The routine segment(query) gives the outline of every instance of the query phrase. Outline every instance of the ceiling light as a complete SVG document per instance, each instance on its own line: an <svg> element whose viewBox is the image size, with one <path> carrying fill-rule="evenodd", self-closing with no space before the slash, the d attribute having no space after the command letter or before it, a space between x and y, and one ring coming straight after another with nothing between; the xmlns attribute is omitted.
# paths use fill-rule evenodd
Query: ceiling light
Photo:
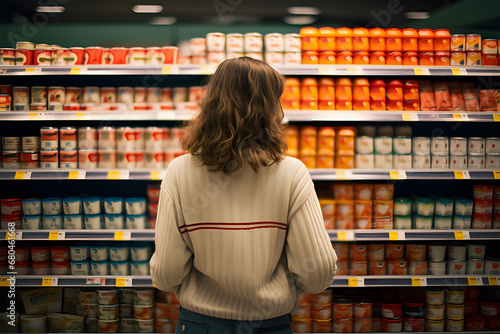
<svg viewBox="0 0 500 334"><path fill-rule="evenodd" d="M38 12L53 13L60 13L64 12L65 8L61 6L37 6L35 10Z"/></svg>
<svg viewBox="0 0 500 334"><path fill-rule="evenodd" d="M428 12L406 12L405 15L406 18L411 19L428 19L430 16Z"/></svg>
<svg viewBox="0 0 500 334"><path fill-rule="evenodd" d="M295 7L290 7L287 9L288 13L298 15L318 15L322 12L317 8L313 7L306 7L299 6Z"/></svg>
<svg viewBox="0 0 500 334"><path fill-rule="evenodd" d="M177 18L175 17L156 17L152 19L150 23L154 25L170 25L174 24L177 20Z"/></svg>
<svg viewBox="0 0 500 334"><path fill-rule="evenodd" d="M132 10L136 13L159 13L163 11L163 6L159 5L135 5Z"/></svg>
<svg viewBox="0 0 500 334"><path fill-rule="evenodd" d="M316 18L312 16L286 16L284 19L285 22L292 25L306 25L314 23L316 20Z"/></svg>

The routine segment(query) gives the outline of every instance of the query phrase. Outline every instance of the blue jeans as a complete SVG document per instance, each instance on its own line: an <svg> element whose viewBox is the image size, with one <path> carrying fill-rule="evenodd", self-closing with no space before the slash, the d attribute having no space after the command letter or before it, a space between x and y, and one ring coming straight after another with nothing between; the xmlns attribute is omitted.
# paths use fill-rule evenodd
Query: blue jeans
<svg viewBox="0 0 500 334"><path fill-rule="evenodd" d="M181 307L177 323L176 334L262 334L293 334L290 317L289 315L285 315L275 318L259 321L244 321L215 318L190 311Z"/></svg>

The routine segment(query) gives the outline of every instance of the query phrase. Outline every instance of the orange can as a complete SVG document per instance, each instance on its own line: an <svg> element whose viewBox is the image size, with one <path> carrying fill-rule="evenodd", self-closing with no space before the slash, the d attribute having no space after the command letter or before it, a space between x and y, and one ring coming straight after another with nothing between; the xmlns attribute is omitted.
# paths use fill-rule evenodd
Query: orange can
<svg viewBox="0 0 500 334"><path fill-rule="evenodd" d="M409 274L412 275L427 275L428 273L428 268L427 261L424 260L420 261L414 260L410 260L409 263Z"/></svg>
<svg viewBox="0 0 500 334"><path fill-rule="evenodd" d="M386 34L385 29L381 28L373 28L369 30L369 50L372 51L381 51L385 52L386 50L386 43L385 37L386 39Z"/></svg>
<svg viewBox="0 0 500 334"><path fill-rule="evenodd" d="M354 199L357 200L368 201L372 199L373 188L373 184L355 184L354 187Z"/></svg>
<svg viewBox="0 0 500 334"><path fill-rule="evenodd" d="M416 260L421 261L425 260L426 254L426 246L422 244L407 244L406 247L406 259L411 260Z"/></svg>
<svg viewBox="0 0 500 334"><path fill-rule="evenodd" d="M407 269L407 261L405 260L401 260L397 261L388 261L387 264L387 275L406 275Z"/></svg>
<svg viewBox="0 0 500 334"><path fill-rule="evenodd" d="M482 47L481 49L483 54L496 55L498 52L498 44L497 40L493 39L486 39L482 40Z"/></svg>
<svg viewBox="0 0 500 334"><path fill-rule="evenodd" d="M319 92L318 96L319 100L319 110L335 110L335 90L334 79L329 77L324 77L319 79Z"/></svg>
<svg viewBox="0 0 500 334"><path fill-rule="evenodd" d="M391 200L393 199L394 185L392 184L377 184L373 185L373 198L377 200Z"/></svg>
<svg viewBox="0 0 500 334"><path fill-rule="evenodd" d="M305 155L299 154L298 159L307 167L305 168L312 169L317 168L317 156L315 155Z"/></svg>
<svg viewBox="0 0 500 334"><path fill-rule="evenodd" d="M352 53L351 51L339 51L338 53L337 51L336 63L339 64L353 64L353 60Z"/></svg>
<svg viewBox="0 0 500 334"><path fill-rule="evenodd" d="M386 262L384 261L370 261L368 262L369 270L369 275L386 275Z"/></svg>
<svg viewBox="0 0 500 334"><path fill-rule="evenodd" d="M477 34L467 34L466 38L465 51L477 51L475 52L481 51L481 35Z"/></svg>
<svg viewBox="0 0 500 334"><path fill-rule="evenodd" d="M336 253L338 262L347 262L349 258L349 245L345 243L334 243L333 247Z"/></svg>
<svg viewBox="0 0 500 334"><path fill-rule="evenodd" d="M325 229L329 230L334 229L335 225L335 218L332 216L326 216L325 215L324 220ZM324 168L319 166L318 166L318 168ZM332 158L333 160L333 157ZM319 165L319 162L318 163Z"/></svg>
<svg viewBox="0 0 500 334"><path fill-rule="evenodd" d="M298 301L299 305L302 304L310 304L311 302L311 297L309 293L300 293L298 296Z"/></svg>
<svg viewBox="0 0 500 334"><path fill-rule="evenodd" d="M303 51L318 51L319 47L318 46L318 38L319 32L317 28L313 27L305 27L300 30L301 43L301 47Z"/></svg>
<svg viewBox="0 0 500 334"><path fill-rule="evenodd" d="M294 333L310 333L312 330L312 319L292 319L292 329Z"/></svg>
<svg viewBox="0 0 500 334"><path fill-rule="evenodd" d="M333 127L320 127L318 130L318 140L317 151L318 155L329 155L333 156L334 154L335 142L335 132Z"/></svg>
<svg viewBox="0 0 500 334"><path fill-rule="evenodd" d="M320 64L324 64L329 65L336 64L336 53L333 51L323 51L319 53L319 58L318 63Z"/></svg>
<svg viewBox="0 0 500 334"><path fill-rule="evenodd" d="M355 334L356 333L365 333L376 332L372 330L372 317L362 318L355 317L353 326Z"/></svg>
<svg viewBox="0 0 500 334"><path fill-rule="evenodd" d="M286 83L283 94L282 93L281 100L282 106L284 110L296 110L300 109L300 100L301 94L300 83L299 79L295 78L286 78Z"/></svg>
<svg viewBox="0 0 500 334"><path fill-rule="evenodd" d="M418 51L418 33L416 29L409 28L407 29L403 29L402 31L403 37L402 41L403 51Z"/></svg>
<svg viewBox="0 0 500 334"><path fill-rule="evenodd" d="M360 261L352 262L351 260L350 265L350 275L367 275L368 273L368 269L367 262L365 261Z"/></svg>
<svg viewBox="0 0 500 334"><path fill-rule="evenodd" d="M434 64L436 66L449 66L450 64L450 52L448 51L437 51L436 53L435 51Z"/></svg>
<svg viewBox="0 0 500 334"><path fill-rule="evenodd" d="M387 246L386 247L385 254L386 252L385 259L388 261L398 261L402 259L404 254L404 244L396 244L389 243L385 245Z"/></svg>
<svg viewBox="0 0 500 334"><path fill-rule="evenodd" d="M353 29L353 51L368 51L369 49L369 30L365 28L359 27Z"/></svg>
<svg viewBox="0 0 500 334"><path fill-rule="evenodd" d="M372 217L370 216L362 217L364 216L354 217L354 228L357 229L371 229L372 227Z"/></svg>
<svg viewBox="0 0 500 334"><path fill-rule="evenodd" d="M333 199L328 199L320 198L319 201L322 211L323 216L326 217L330 216L334 216L335 212L335 200Z"/></svg>
<svg viewBox="0 0 500 334"><path fill-rule="evenodd" d="M348 300L339 299L333 301L333 314L334 318L339 319L352 318L354 313L353 304L352 302Z"/></svg>
<svg viewBox="0 0 500 334"><path fill-rule="evenodd" d="M418 53L416 52L404 52L403 55L403 65L417 66L418 64Z"/></svg>
<svg viewBox="0 0 500 334"><path fill-rule="evenodd" d="M352 333L353 331L353 318L348 318L342 319L334 318L333 321L333 332L336 333Z"/></svg>
<svg viewBox="0 0 500 334"><path fill-rule="evenodd" d="M411 111L419 111L420 109L419 87L418 82L417 80L405 80L404 83L403 93L404 95L404 110Z"/></svg>
<svg viewBox="0 0 500 334"><path fill-rule="evenodd" d="M301 84L301 109L307 109L318 110L318 82L316 78L303 78Z"/></svg>
<svg viewBox="0 0 500 334"><path fill-rule="evenodd" d="M335 158L335 168L342 169L353 169L354 167L354 154L350 155L337 155Z"/></svg>
<svg viewBox="0 0 500 334"><path fill-rule="evenodd" d="M369 56L369 52L365 51L358 51L353 53L353 64L368 65L370 62Z"/></svg>
<svg viewBox="0 0 500 334"><path fill-rule="evenodd" d="M335 28L327 27L322 27L318 29L318 50L321 51L335 51L336 49L336 43L335 39L336 35L336 30Z"/></svg>
<svg viewBox="0 0 500 334"><path fill-rule="evenodd" d="M368 244L367 256L367 260L370 261L383 261L385 258L385 244Z"/></svg>
<svg viewBox="0 0 500 334"><path fill-rule="evenodd" d="M326 320L331 319L332 317L332 303L327 303L329 304L312 304L312 310L311 314L313 319Z"/></svg>
<svg viewBox="0 0 500 334"><path fill-rule="evenodd" d="M373 203L373 217L392 217L393 211L393 201L391 200L382 201L380 200L374 200Z"/></svg>
<svg viewBox="0 0 500 334"><path fill-rule="evenodd" d="M466 52L466 65L481 65L481 59L482 55L481 52Z"/></svg>
<svg viewBox="0 0 500 334"><path fill-rule="evenodd" d="M354 309L354 317L357 318L371 318L372 316L372 304L371 302L363 301L358 301L360 302L355 302L353 303Z"/></svg>
<svg viewBox="0 0 500 334"><path fill-rule="evenodd" d="M419 65L424 66L434 66L434 52L420 52L419 55Z"/></svg>
<svg viewBox="0 0 500 334"><path fill-rule="evenodd" d="M301 304L299 303L298 307L295 313L291 315L291 318L294 319L307 319L311 318L312 312L312 304Z"/></svg>
<svg viewBox="0 0 500 334"><path fill-rule="evenodd" d="M292 126L288 125L285 129L285 144L286 142L288 148L287 151L287 155L293 157L297 157L299 152L299 130L298 126Z"/></svg>
<svg viewBox="0 0 500 334"><path fill-rule="evenodd" d="M314 126L301 126L300 129L300 155L306 156L311 155L316 155L317 149L317 128Z"/></svg>
<svg viewBox="0 0 500 334"><path fill-rule="evenodd" d="M434 51L434 32L430 29L419 29L418 32L418 51L421 52L430 51Z"/></svg>
<svg viewBox="0 0 500 334"><path fill-rule="evenodd" d="M354 243L356 244L349 244L349 258L351 262L362 261L366 261L367 259L367 245L365 244L360 244Z"/></svg>
<svg viewBox="0 0 500 334"><path fill-rule="evenodd" d="M336 200L335 205L335 215L337 219L345 217L353 217L354 215L354 202L351 200Z"/></svg>
<svg viewBox="0 0 500 334"><path fill-rule="evenodd" d="M370 86L370 110L386 110L386 85L384 81L380 79L376 79L371 81Z"/></svg>
<svg viewBox="0 0 500 334"><path fill-rule="evenodd" d="M465 54L467 53L460 51L456 51L458 52L451 52L450 59L450 65L452 66L456 66L465 65Z"/></svg>
<svg viewBox="0 0 500 334"><path fill-rule="evenodd" d="M330 304L332 301L332 290L328 289L316 294L311 294L310 297L310 302L313 304Z"/></svg>
<svg viewBox="0 0 500 334"><path fill-rule="evenodd" d="M451 41L451 35L448 29L438 29L434 31L434 51L450 51Z"/></svg>
<svg viewBox="0 0 500 334"><path fill-rule="evenodd" d="M302 64L314 65L319 63L318 52L316 51L303 51L302 54Z"/></svg>
<svg viewBox="0 0 500 334"><path fill-rule="evenodd" d="M354 203L354 208L355 216L358 217L368 217L372 216L372 201L368 201L356 200Z"/></svg>
<svg viewBox="0 0 500 334"><path fill-rule="evenodd" d="M347 78L336 78L335 88L336 110L352 110L352 84L351 79Z"/></svg>
<svg viewBox="0 0 500 334"><path fill-rule="evenodd" d="M338 259L337 266L337 275L348 275L349 273L349 263L348 261L342 262L339 260Z"/></svg>
<svg viewBox="0 0 500 334"><path fill-rule="evenodd" d="M481 65L492 66L498 66L498 59L497 55L488 54L484 54L483 52L481 60Z"/></svg>
<svg viewBox="0 0 500 334"><path fill-rule="evenodd" d="M354 144L355 128L351 127L342 127L337 130L337 154L341 156L354 156Z"/></svg>
<svg viewBox="0 0 500 334"><path fill-rule="evenodd" d="M327 319L323 320L319 319L313 319L312 322L312 332L315 333L330 333L331 331L332 323L332 319Z"/></svg>
<svg viewBox="0 0 500 334"><path fill-rule="evenodd" d="M334 226L335 229L353 229L354 227L354 217L352 216L336 216Z"/></svg>
<svg viewBox="0 0 500 334"><path fill-rule="evenodd" d="M336 44L336 50L339 51L352 51L353 49L353 32L351 28L343 27L335 29L337 33Z"/></svg>
<svg viewBox="0 0 500 334"><path fill-rule="evenodd" d="M403 56L402 52L397 51L393 51L391 52L387 52L386 57L386 64L389 65L394 65L398 66L403 65Z"/></svg>
<svg viewBox="0 0 500 334"><path fill-rule="evenodd" d="M370 94L369 92L370 84L367 78L359 78L354 80L353 93L353 110L370 110Z"/></svg>
<svg viewBox="0 0 500 334"><path fill-rule="evenodd" d="M318 155L317 158L316 168L327 169L335 168L334 167L334 155ZM329 228L332 229L333 229L333 227Z"/></svg>
<svg viewBox="0 0 500 334"><path fill-rule="evenodd" d="M390 80L387 86L387 109L390 110L403 110L403 83L399 80Z"/></svg>
<svg viewBox="0 0 500 334"><path fill-rule="evenodd" d="M450 51L461 51L461 52L465 51L465 35L461 34L453 34L455 35L451 35L451 40Z"/></svg>
<svg viewBox="0 0 500 334"><path fill-rule="evenodd" d="M390 29L386 29L386 49L388 52L393 51L401 51L403 50L402 45L402 37L403 35L401 29L393 28L388 28Z"/></svg>
<svg viewBox="0 0 500 334"><path fill-rule="evenodd" d="M370 55L370 65L386 65L386 61L385 52L381 51L376 51L378 52L371 52Z"/></svg>

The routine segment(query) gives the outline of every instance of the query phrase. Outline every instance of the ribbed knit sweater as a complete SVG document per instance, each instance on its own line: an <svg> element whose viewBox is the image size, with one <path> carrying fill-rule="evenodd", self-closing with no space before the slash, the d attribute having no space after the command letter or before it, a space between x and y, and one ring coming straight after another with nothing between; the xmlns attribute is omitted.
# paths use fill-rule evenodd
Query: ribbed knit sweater
<svg viewBox="0 0 500 334"><path fill-rule="evenodd" d="M295 311L299 292L319 293L331 285L336 269L336 255L324 226L320 205L307 169L299 160L288 157L268 167L260 167L256 173L247 164L232 174L210 171L208 167L203 165L198 157L188 154L175 159L169 166L161 187L155 235L156 250L150 262L153 283L161 290L174 290L182 306L191 311L218 318L251 321L273 318Z"/></svg>

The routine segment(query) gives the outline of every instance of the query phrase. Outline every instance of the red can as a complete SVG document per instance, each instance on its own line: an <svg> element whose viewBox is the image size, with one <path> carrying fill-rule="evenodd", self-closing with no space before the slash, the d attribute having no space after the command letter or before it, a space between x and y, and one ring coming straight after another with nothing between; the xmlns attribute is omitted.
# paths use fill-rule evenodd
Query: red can
<svg viewBox="0 0 500 334"><path fill-rule="evenodd" d="M50 66L52 62L52 51L50 50L36 49L34 50L33 59L33 65L46 65Z"/></svg>
<svg viewBox="0 0 500 334"><path fill-rule="evenodd" d="M75 148L74 150L60 150L59 153L60 167L63 168L77 168L78 156L78 152Z"/></svg>
<svg viewBox="0 0 500 334"><path fill-rule="evenodd" d="M15 65L16 51L15 49L7 48L0 48L0 65Z"/></svg>
<svg viewBox="0 0 500 334"><path fill-rule="evenodd" d="M109 53L110 59L110 63L113 64L127 64L127 56L129 51L127 48L121 47L115 47L110 49Z"/></svg>
<svg viewBox="0 0 500 334"><path fill-rule="evenodd" d="M20 167L23 168L36 168L38 167L39 159L39 153L36 151L26 151L20 153Z"/></svg>
<svg viewBox="0 0 500 334"><path fill-rule="evenodd" d="M170 46L165 46L167 47L162 47L160 50L162 55L162 59L161 63L166 64L177 64L178 60L178 47Z"/></svg>
<svg viewBox="0 0 500 334"><path fill-rule="evenodd" d="M84 64L87 65L101 65L103 62L103 48L95 46L91 47L87 47L85 50Z"/></svg>
<svg viewBox="0 0 500 334"><path fill-rule="evenodd" d="M34 51L35 50L16 50L16 65L33 65Z"/></svg>
<svg viewBox="0 0 500 334"><path fill-rule="evenodd" d="M491 54L484 54L483 52L481 60L481 65L492 66L498 66L498 59L497 55Z"/></svg>
<svg viewBox="0 0 500 334"><path fill-rule="evenodd" d="M85 58L85 49L80 47L71 47L65 56L68 65L80 65L84 64Z"/></svg>

